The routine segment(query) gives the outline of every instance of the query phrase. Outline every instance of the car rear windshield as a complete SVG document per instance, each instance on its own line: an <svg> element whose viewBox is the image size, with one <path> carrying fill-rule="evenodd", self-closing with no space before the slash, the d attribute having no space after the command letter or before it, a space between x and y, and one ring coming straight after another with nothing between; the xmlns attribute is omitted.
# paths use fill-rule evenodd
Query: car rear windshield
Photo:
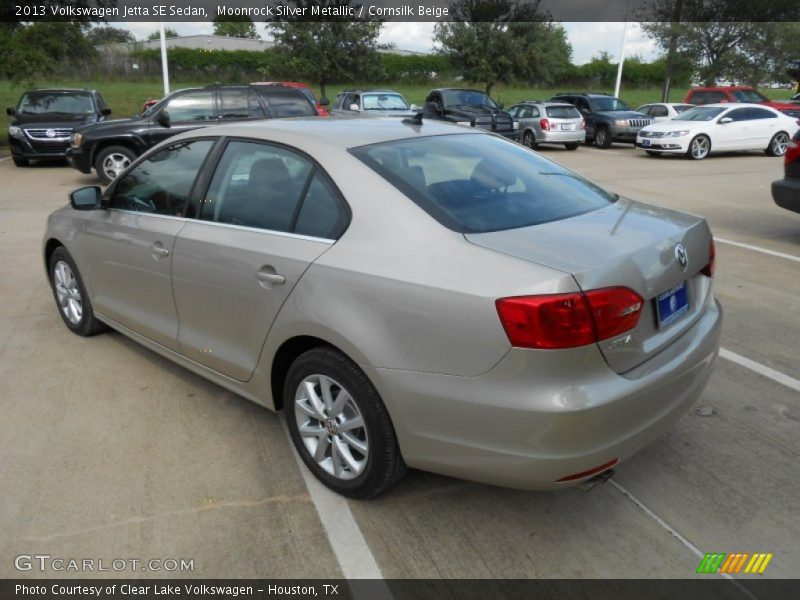
<svg viewBox="0 0 800 600"><path fill-rule="evenodd" d="M91 94L87 92L60 92L56 93L34 92L28 92L22 96L17 111L22 114L58 114L81 115L94 113L95 109Z"/></svg>
<svg viewBox="0 0 800 600"><path fill-rule="evenodd" d="M448 135L391 141L349 149L351 153L401 191L443 225L455 231L466 233L478 233L519 228L563 219L601 208L616 201L616 197L566 169L524 147L492 135L467 134L463 135Z"/></svg>
<svg viewBox="0 0 800 600"><path fill-rule="evenodd" d="M546 113L548 117L553 118L567 119L578 118L581 116L575 107L566 105L564 106L554 106L546 107Z"/></svg>
<svg viewBox="0 0 800 600"><path fill-rule="evenodd" d="M758 103L768 101L768 98L760 93L754 90L735 90L731 92L738 102L751 103Z"/></svg>
<svg viewBox="0 0 800 600"><path fill-rule="evenodd" d="M673 120L698 121L710 121L721 113L727 109L724 107L693 107L692 109L688 110L673 118Z"/></svg>

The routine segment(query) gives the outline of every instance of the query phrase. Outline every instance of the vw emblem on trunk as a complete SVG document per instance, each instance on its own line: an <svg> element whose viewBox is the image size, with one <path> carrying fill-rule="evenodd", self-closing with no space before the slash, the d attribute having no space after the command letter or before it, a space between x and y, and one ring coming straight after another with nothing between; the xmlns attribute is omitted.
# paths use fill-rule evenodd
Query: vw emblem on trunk
<svg viewBox="0 0 800 600"><path fill-rule="evenodd" d="M682 243L678 243L675 247L674 254L683 271L687 270L688 262L688 255L686 250Z"/></svg>
<svg viewBox="0 0 800 600"><path fill-rule="evenodd" d="M56 135L55 131L52 129L47 129L45 133L45 135L49 138L54 138Z"/></svg>

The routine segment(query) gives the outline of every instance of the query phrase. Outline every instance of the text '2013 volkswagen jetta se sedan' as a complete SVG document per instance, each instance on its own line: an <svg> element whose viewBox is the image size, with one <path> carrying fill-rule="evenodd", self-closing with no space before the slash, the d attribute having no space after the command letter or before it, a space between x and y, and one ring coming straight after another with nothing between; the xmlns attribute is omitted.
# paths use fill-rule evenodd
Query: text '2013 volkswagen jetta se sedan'
<svg viewBox="0 0 800 600"><path fill-rule="evenodd" d="M293 442L309 469L327 486L349 497L371 497L388 488L411 467L482 482L528 489L549 489L596 481L657 436L689 408L707 383L718 351L722 312L713 295L714 247L709 228L702 218L619 198L532 151L493 134L414 119L319 122L299 120L216 127L176 136L142 156L104 192L87 187L71 193L71 204L50 215L44 242L45 262L61 317L73 332L90 336L109 326L210 380L270 409L285 411Z"/></svg>

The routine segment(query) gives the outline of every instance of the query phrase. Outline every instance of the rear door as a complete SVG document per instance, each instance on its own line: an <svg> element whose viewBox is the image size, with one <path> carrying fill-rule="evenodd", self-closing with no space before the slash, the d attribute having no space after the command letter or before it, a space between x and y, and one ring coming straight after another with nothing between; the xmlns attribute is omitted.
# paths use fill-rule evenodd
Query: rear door
<svg viewBox="0 0 800 600"><path fill-rule="evenodd" d="M778 117L772 112L766 109L754 107L748 110L751 124L749 142L751 149L765 149L774 135L779 129Z"/></svg>
<svg viewBox="0 0 800 600"><path fill-rule="evenodd" d="M289 294L311 263L331 246L347 225L349 213L340 195L327 176L310 158L292 149L249 140L228 140L210 180L199 219L188 222L177 237L172 267L174 295L180 322L179 340L181 351L190 358L236 380L245 381L251 377L271 325Z"/></svg>
<svg viewBox="0 0 800 600"><path fill-rule="evenodd" d="M97 312L170 349L177 350L178 321L172 290L171 273L172 253L176 236L186 222L188 204L194 182L213 144L213 140L195 140L169 146L153 154L133 168L117 181L110 190L108 210L93 211L84 233L94 307Z"/></svg>

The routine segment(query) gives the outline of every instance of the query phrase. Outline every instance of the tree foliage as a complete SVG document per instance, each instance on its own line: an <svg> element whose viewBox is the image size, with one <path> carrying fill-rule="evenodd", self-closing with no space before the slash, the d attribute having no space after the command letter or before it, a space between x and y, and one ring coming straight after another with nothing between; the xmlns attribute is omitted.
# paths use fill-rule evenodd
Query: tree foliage
<svg viewBox="0 0 800 600"><path fill-rule="evenodd" d="M165 27L165 38L171 38L180 37L177 31L169 27ZM156 40L160 39L160 30L156 30L147 35L147 40Z"/></svg>
<svg viewBox="0 0 800 600"><path fill-rule="evenodd" d="M310 21L311 6L317 5L332 8L352 7L358 12L359 5L355 5L349 0L294 0L293 5L297 7L306 7L308 15L296 20L269 23L269 28L275 41L275 50L283 67L298 77L319 85L323 97L329 83L357 80L368 81L377 79L381 75L378 38L382 23L354 20L350 17L332 18L323 22ZM264 73L268 78L270 73Z"/></svg>
<svg viewBox="0 0 800 600"><path fill-rule="evenodd" d="M234 16L230 17L218 16L214 19L214 35L254 39L260 39L254 23L247 15L238 17Z"/></svg>
<svg viewBox="0 0 800 600"><path fill-rule="evenodd" d="M119 43L126 43L135 42L135 38L129 31L106 25L97 25L89 30L87 34L87 38L90 44L94 46Z"/></svg>
<svg viewBox="0 0 800 600"><path fill-rule="evenodd" d="M540 1L528 2L521 0L461 0L451 5L454 22L438 22L434 29L434 40L438 46L437 51L448 58L454 71L470 81L484 83L487 95L491 93L494 84L520 80L541 85L550 85L570 67L571 49L564 28L552 22L548 14L540 10Z"/></svg>
<svg viewBox="0 0 800 600"><path fill-rule="evenodd" d="M4 23L0 24L0 77L19 82L31 82L38 76L47 76L56 73L60 64L68 58L72 62L94 58L96 53L86 34L90 24L84 22L37 22L24 24L14 24Z"/></svg>

